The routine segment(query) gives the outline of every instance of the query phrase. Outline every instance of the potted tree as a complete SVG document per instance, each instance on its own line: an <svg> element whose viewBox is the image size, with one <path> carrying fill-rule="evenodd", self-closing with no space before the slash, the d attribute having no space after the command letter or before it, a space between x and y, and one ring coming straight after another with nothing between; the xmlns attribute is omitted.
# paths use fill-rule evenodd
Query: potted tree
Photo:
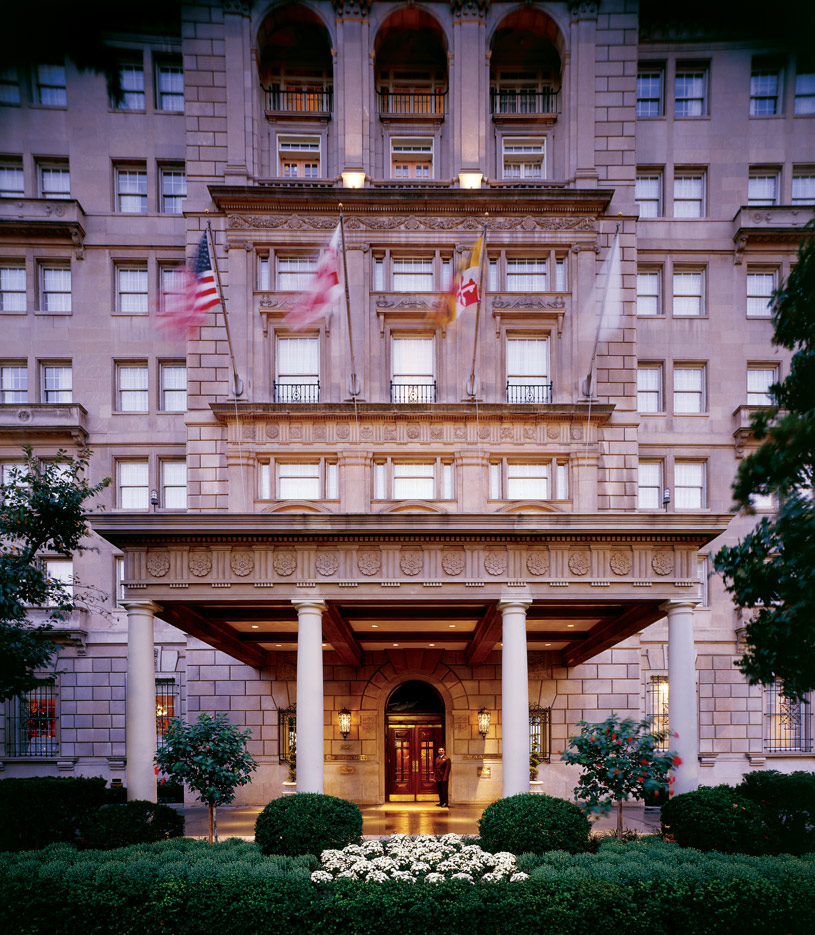
<svg viewBox="0 0 815 935"><path fill-rule="evenodd" d="M529 762L530 791L534 793L541 793L542 781L538 780L538 770L541 760L541 756L536 750L530 751Z"/></svg>
<svg viewBox="0 0 815 935"><path fill-rule="evenodd" d="M288 764L287 780L283 782L284 790L283 795L289 795L296 792L296 737L293 731L290 737L290 741L287 766Z"/></svg>

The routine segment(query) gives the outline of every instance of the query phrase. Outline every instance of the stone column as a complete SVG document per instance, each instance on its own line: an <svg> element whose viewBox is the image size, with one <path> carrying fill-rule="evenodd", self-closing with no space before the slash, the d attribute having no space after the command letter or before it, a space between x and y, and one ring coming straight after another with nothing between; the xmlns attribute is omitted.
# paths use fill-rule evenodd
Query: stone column
<svg viewBox="0 0 815 935"><path fill-rule="evenodd" d="M675 781L673 788L677 794L697 789L699 783L697 699L697 680L695 662L694 629L694 608L697 602L692 600L666 601L660 608L667 614L668 621L669 685L669 723L671 731L680 735L669 739L671 748L676 750L683 762L674 771Z"/></svg>
<svg viewBox="0 0 815 935"><path fill-rule="evenodd" d="M324 705L322 639L322 614L327 606L320 599L292 600L298 614L296 754L297 792L324 793Z"/></svg>
<svg viewBox="0 0 815 935"><path fill-rule="evenodd" d="M532 601L528 599L511 598L500 600L498 606L503 618L502 633L502 797L529 792L529 712L526 625L526 610Z"/></svg>
<svg viewBox="0 0 815 935"><path fill-rule="evenodd" d="M127 681L126 688L126 779L128 800L138 799L157 802L157 792L154 759L157 739L156 726L154 641L154 614L162 608L150 601L124 601L128 616Z"/></svg>

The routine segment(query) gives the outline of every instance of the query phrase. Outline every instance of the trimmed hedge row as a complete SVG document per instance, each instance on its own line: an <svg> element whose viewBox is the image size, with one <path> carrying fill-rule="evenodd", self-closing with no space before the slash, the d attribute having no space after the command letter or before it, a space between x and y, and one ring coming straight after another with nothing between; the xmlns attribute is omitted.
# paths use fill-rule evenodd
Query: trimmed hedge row
<svg viewBox="0 0 815 935"><path fill-rule="evenodd" d="M277 932L329 935L424 935L438 929L449 935L488 935L510 931L517 935L618 935L733 935L807 935L815 930L815 858L725 856L686 850L664 842L628 844L605 842L594 855L556 852L519 858L530 879L521 883L470 884L456 881L435 885L400 883L373 884L347 881L315 886L308 879L317 862L315 857L264 857L256 845L238 841L214 845L184 839L99 853L57 844L36 853L0 855L0 903L5 907L0 929L4 935L167 935L196 935L207 930L224 935L257 935Z"/></svg>

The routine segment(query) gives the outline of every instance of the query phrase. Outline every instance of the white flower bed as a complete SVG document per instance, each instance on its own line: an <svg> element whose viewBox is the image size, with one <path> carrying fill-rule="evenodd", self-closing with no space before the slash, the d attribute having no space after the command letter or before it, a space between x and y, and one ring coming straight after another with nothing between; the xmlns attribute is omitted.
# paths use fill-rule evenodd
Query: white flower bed
<svg viewBox="0 0 815 935"><path fill-rule="evenodd" d="M490 883L507 881L516 882L527 879L528 875L518 871L515 856L506 852L494 854L483 851L479 845L465 844L460 836L452 833L441 837L429 836L412 837L402 834L396 834L382 842L373 840L339 850L324 850L321 855L321 868L310 875L313 883L326 883L338 879L351 879L369 882L385 882L391 880L402 880L408 882L440 883L450 879L463 880L473 884L477 881Z"/></svg>

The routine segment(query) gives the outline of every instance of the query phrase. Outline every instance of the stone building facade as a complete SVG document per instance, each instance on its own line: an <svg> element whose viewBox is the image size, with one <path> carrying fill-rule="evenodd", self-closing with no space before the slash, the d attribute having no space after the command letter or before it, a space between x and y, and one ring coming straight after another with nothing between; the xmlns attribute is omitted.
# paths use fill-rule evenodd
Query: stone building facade
<svg viewBox="0 0 815 935"><path fill-rule="evenodd" d="M3 73L0 217L3 337L0 460L13 465L27 443L43 458L90 445L94 478L114 478L93 525L96 550L50 568L98 590L62 628L63 649L39 692L6 705L0 756L4 775L101 775L125 782L134 798L155 796L152 756L167 716L223 711L250 731L259 769L238 800L260 804L282 793L291 741L296 738L297 785L370 803L430 796L429 759L440 743L453 755L452 801L484 801L527 789L530 743L542 753L543 790L569 797L576 776L556 756L578 723L617 713L671 721L683 759L677 788L735 780L750 769L813 767L810 705L792 705L774 688L750 687L735 668L742 623L710 568L710 554L748 529L751 519L730 515L729 482L752 440L748 418L788 362L773 345L767 298L788 272L815 198L815 76L784 36L721 34L710 23L684 29L629 0L537 3L272 3L199 0L182 5L176 25L109 37L121 55L122 99L111 100L103 78L58 62ZM186 339L161 327L181 283L176 269L210 236L224 302ZM342 297L333 310L297 332L286 319L343 214ZM482 232L486 250L481 303L444 325L433 309Z"/></svg>

